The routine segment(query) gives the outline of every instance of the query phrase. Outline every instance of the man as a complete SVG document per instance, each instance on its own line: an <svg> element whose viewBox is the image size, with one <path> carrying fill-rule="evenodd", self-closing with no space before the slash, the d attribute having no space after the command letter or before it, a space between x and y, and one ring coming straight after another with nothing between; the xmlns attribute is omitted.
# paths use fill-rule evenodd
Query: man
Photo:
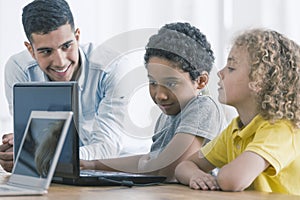
<svg viewBox="0 0 300 200"><path fill-rule="evenodd" d="M22 21L25 33L29 41L24 43L28 51L24 51L12 56L8 61L5 67L5 91L11 113L12 113L13 102L12 98L13 86L16 82L49 81L77 81L79 86L79 115L80 139L83 145L80 149L80 158L85 160L115 157L119 155L122 147L122 126L124 115L124 108L126 104L123 94L118 95L115 89L119 81L118 77L126 67L127 63L125 59L121 59L114 61L109 65L104 65L105 61L101 62L101 59L105 60L106 55L112 56L109 50L103 50L103 55L97 63L89 61L93 48L92 43L84 46L79 46L80 32L79 28L75 29L73 17L70 9L68 3L63 0L35 0L23 8ZM13 164L13 154L12 150L13 140L13 134L8 134L3 136L3 143L0 147L0 164L7 171L11 171Z"/></svg>

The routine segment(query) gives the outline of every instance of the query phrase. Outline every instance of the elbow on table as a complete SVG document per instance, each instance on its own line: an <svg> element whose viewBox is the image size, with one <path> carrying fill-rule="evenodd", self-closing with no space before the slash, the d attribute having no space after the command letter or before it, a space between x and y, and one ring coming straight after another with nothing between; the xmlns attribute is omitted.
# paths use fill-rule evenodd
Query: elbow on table
<svg viewBox="0 0 300 200"><path fill-rule="evenodd" d="M217 181L219 186L222 191L239 192L245 190L248 186L248 184L243 183L243 181L239 179L235 178L231 176L228 176L220 174L217 177Z"/></svg>

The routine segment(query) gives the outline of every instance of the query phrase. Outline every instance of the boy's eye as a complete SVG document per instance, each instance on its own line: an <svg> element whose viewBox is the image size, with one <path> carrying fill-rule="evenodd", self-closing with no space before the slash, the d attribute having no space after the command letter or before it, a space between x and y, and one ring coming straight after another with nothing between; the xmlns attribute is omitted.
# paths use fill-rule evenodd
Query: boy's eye
<svg viewBox="0 0 300 200"><path fill-rule="evenodd" d="M166 85L166 87L171 88L175 87L177 84L177 82L167 82Z"/></svg>
<svg viewBox="0 0 300 200"><path fill-rule="evenodd" d="M149 85L156 85L157 84L156 81L150 80L149 81Z"/></svg>
<svg viewBox="0 0 300 200"><path fill-rule="evenodd" d="M229 66L228 69L230 72L235 70L233 67Z"/></svg>

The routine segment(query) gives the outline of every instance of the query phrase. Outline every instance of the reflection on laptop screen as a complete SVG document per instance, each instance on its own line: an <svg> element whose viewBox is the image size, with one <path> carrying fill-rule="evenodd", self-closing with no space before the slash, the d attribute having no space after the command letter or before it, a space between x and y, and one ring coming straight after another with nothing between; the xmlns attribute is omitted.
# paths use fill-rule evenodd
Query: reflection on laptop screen
<svg viewBox="0 0 300 200"><path fill-rule="evenodd" d="M20 153L18 162L19 161L15 167L14 173L21 175L33 176L38 177L46 178L48 173L49 167L51 163L56 149L57 143L65 121L64 119L37 119L32 119L28 129L28 132L24 141L24 145Z"/></svg>

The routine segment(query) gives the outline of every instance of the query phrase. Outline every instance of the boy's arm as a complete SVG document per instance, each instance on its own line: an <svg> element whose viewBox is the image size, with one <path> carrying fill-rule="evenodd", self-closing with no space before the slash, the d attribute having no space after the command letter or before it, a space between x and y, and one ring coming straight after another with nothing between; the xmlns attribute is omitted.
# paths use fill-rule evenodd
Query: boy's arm
<svg viewBox="0 0 300 200"><path fill-rule="evenodd" d="M221 189L225 191L241 191L247 188L254 181L256 177L264 171L270 164L263 158L257 154L253 152L249 151L245 151L239 156L234 160L226 165L225 165L220 169L217 177L217 181Z"/></svg>
<svg viewBox="0 0 300 200"><path fill-rule="evenodd" d="M182 163L177 167L175 172L176 177L181 183L189 186L194 189L210 190L219 189L226 191L241 191L249 187L256 177L266 169L270 165L267 161L257 154L249 151L246 151L243 153L234 160L228 164L223 166L219 171L216 179L209 174L204 173L211 170L214 166L205 158L201 152L193 154L189 160Z"/></svg>
<svg viewBox="0 0 300 200"><path fill-rule="evenodd" d="M85 160L81 160L80 163L80 168L83 169L101 170L112 171L126 172L137 173L138 171L138 164L141 157L146 155L133 155L135 156L121 157L108 159L92 160L91 161Z"/></svg>
<svg viewBox="0 0 300 200"><path fill-rule="evenodd" d="M175 167L182 161L187 159L191 155L195 152L199 150L203 142L203 138L196 137L192 135L188 134L180 133L181 134L176 134L169 144L166 147L156 158L151 159L148 154L144 155L131 156L127 157L123 157L112 159L105 159L90 161L86 161L82 160L80 165L82 169L96 169L114 171L122 171L136 173L144 173L157 174L162 175L167 177L167 180L173 180L174 176Z"/></svg>
<svg viewBox="0 0 300 200"><path fill-rule="evenodd" d="M204 139L200 137L197 137L193 135L184 133L177 133L170 142L160 154L156 158L152 158L145 159L145 157L142 158L139 163L139 172L150 172L165 176L166 176L168 181L174 180L175 176L175 169L177 165L181 162L185 160L200 149L203 143Z"/></svg>

